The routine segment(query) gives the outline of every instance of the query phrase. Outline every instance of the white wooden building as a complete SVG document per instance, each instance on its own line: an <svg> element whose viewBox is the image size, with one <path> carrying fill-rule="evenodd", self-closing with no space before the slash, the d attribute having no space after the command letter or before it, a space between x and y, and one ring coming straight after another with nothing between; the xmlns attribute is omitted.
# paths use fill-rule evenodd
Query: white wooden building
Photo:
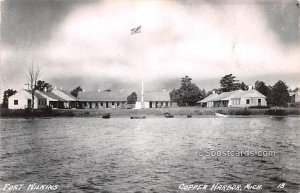
<svg viewBox="0 0 300 193"><path fill-rule="evenodd" d="M63 102L63 107L61 108L76 108L77 104L76 105L77 99L77 98L71 95L69 92L62 89L58 89L57 88L53 89L51 93L53 93L55 96L60 98L61 100L59 101Z"/></svg>
<svg viewBox="0 0 300 193"><path fill-rule="evenodd" d="M127 102L127 98L130 94L130 93L122 91L103 91L97 90L99 91L87 91L79 92L77 97L79 102L80 102L82 108L90 108L94 109L109 108L118 108L122 105L123 105Z"/></svg>
<svg viewBox="0 0 300 193"><path fill-rule="evenodd" d="M171 105L171 101L169 92L165 91L145 91L144 94L144 108L163 108L170 107ZM141 109L141 98L139 94L138 97L135 107L137 109Z"/></svg>
<svg viewBox="0 0 300 193"><path fill-rule="evenodd" d="M207 97L197 103L199 103L203 105L201 106L212 107L240 107L261 106L267 106L266 96L265 96L253 88L252 90L249 90L245 91L239 90L228 92L224 92L220 94L213 93Z"/></svg>
<svg viewBox="0 0 300 193"><path fill-rule="evenodd" d="M32 95L30 90L23 89L19 91L14 95L10 96L8 99L8 108L11 109L21 109L30 108L32 103ZM39 94L40 93L35 92L34 95L34 109L41 109L46 107L47 105L47 99Z"/></svg>

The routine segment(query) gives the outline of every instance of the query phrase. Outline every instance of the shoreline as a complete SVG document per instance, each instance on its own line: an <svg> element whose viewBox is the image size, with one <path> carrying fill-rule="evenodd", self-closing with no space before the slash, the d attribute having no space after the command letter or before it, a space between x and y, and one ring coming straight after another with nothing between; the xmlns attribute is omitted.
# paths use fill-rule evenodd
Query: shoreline
<svg viewBox="0 0 300 193"><path fill-rule="evenodd" d="M0 109L0 118L20 117L21 118L40 118L63 117L88 117L101 118L105 114L110 113L111 118L126 118L132 116L144 115L148 118L165 118L164 113L168 112L174 116L174 118L187 118L188 114L192 116L191 118L219 118L214 113L220 111L225 114L226 114L231 118L243 118L264 117L268 117L273 116L265 113L270 109L263 109L241 108L224 107L214 108L192 107L173 107L169 108L147 109L137 110L139 109L56 109L34 110L33 114L25 110ZM299 117L300 113L300 108L282 108L286 113L286 117Z"/></svg>

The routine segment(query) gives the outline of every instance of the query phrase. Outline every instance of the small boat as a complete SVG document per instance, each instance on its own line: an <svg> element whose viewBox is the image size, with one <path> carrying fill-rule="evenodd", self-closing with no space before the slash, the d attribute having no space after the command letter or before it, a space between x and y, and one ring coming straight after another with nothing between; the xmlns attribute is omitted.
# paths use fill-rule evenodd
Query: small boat
<svg viewBox="0 0 300 193"><path fill-rule="evenodd" d="M187 117L188 118L192 118L192 115L188 114Z"/></svg>
<svg viewBox="0 0 300 193"><path fill-rule="evenodd" d="M144 115L137 115L133 116L130 116L130 119L145 119L147 117Z"/></svg>
<svg viewBox="0 0 300 193"><path fill-rule="evenodd" d="M108 113L101 116L103 117L101 118L105 119L109 119L111 117L110 113Z"/></svg>
<svg viewBox="0 0 300 193"><path fill-rule="evenodd" d="M174 118L174 117L171 113L167 112L163 114L165 115L164 116L167 118Z"/></svg>
<svg viewBox="0 0 300 193"><path fill-rule="evenodd" d="M215 115L219 117L228 117L228 115L215 112Z"/></svg>

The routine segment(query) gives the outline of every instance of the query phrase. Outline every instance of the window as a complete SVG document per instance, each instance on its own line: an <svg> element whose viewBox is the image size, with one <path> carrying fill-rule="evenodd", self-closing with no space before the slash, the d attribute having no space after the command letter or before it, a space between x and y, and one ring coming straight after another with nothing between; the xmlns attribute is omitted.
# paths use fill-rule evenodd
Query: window
<svg viewBox="0 0 300 193"><path fill-rule="evenodd" d="M114 102L112 102L112 105L114 105Z"/></svg>
<svg viewBox="0 0 300 193"><path fill-rule="evenodd" d="M101 106L103 106L103 102L101 102Z"/></svg>
<svg viewBox="0 0 300 193"><path fill-rule="evenodd" d="M18 105L18 100L14 100L14 105Z"/></svg>
<svg viewBox="0 0 300 193"><path fill-rule="evenodd" d="M39 99L38 104L41 105L41 101Z"/></svg>
<svg viewBox="0 0 300 193"><path fill-rule="evenodd" d="M246 104L250 104L250 99L246 99Z"/></svg>

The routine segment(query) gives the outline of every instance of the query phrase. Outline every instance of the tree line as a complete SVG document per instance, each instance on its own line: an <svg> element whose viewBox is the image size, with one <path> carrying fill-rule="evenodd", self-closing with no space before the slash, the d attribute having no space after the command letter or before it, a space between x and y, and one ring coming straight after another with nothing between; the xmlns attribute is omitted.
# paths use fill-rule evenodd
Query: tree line
<svg viewBox="0 0 300 193"><path fill-rule="evenodd" d="M181 78L181 82L180 87L176 89L174 88L170 93L171 102L177 103L179 107L180 106L193 106L197 105L197 102L201 100L215 92L219 94L223 92L228 92L238 90L249 90L248 85L236 79L235 75L229 74L222 77L219 82L220 84L220 88L215 88L208 92L204 89L200 89L196 84L192 82L192 78L188 76ZM268 85L268 87L265 82L258 80L255 83L255 89L259 92L267 97L267 102L268 106L287 106L289 99L289 91L293 91L287 86L287 84L281 80L277 82L272 86ZM32 65L28 71L28 75L29 85L28 83L29 90L32 90L31 94L34 95L35 90L50 92L53 90L52 85L42 80L37 80L39 73L39 68L34 69ZM17 91L13 89L6 89L3 94L3 100L1 106L3 108L8 108L8 98L16 93ZM134 104L137 100L137 94L134 92L127 97L127 104ZM79 85L69 93L75 97L77 97L79 92L83 90ZM32 106L34 102L34 98L32 95L33 101Z"/></svg>
<svg viewBox="0 0 300 193"><path fill-rule="evenodd" d="M216 88L211 90L212 91L207 92L203 89L200 89L196 84L192 82L192 78L188 76L181 78L181 86L177 89L173 89L170 93L171 101L176 103L180 106L193 106L197 105L197 102L205 98L215 92L220 95L223 92L228 92L238 90L248 90L249 86L243 82L239 82L233 74L227 74L221 78L219 82L220 84L220 88ZM268 106L282 106L280 107L287 106L289 99L289 91L293 91L289 88L286 83L281 80L277 82L272 86L267 86L264 81L257 80L255 83L255 89L259 92L267 97L267 102Z"/></svg>

